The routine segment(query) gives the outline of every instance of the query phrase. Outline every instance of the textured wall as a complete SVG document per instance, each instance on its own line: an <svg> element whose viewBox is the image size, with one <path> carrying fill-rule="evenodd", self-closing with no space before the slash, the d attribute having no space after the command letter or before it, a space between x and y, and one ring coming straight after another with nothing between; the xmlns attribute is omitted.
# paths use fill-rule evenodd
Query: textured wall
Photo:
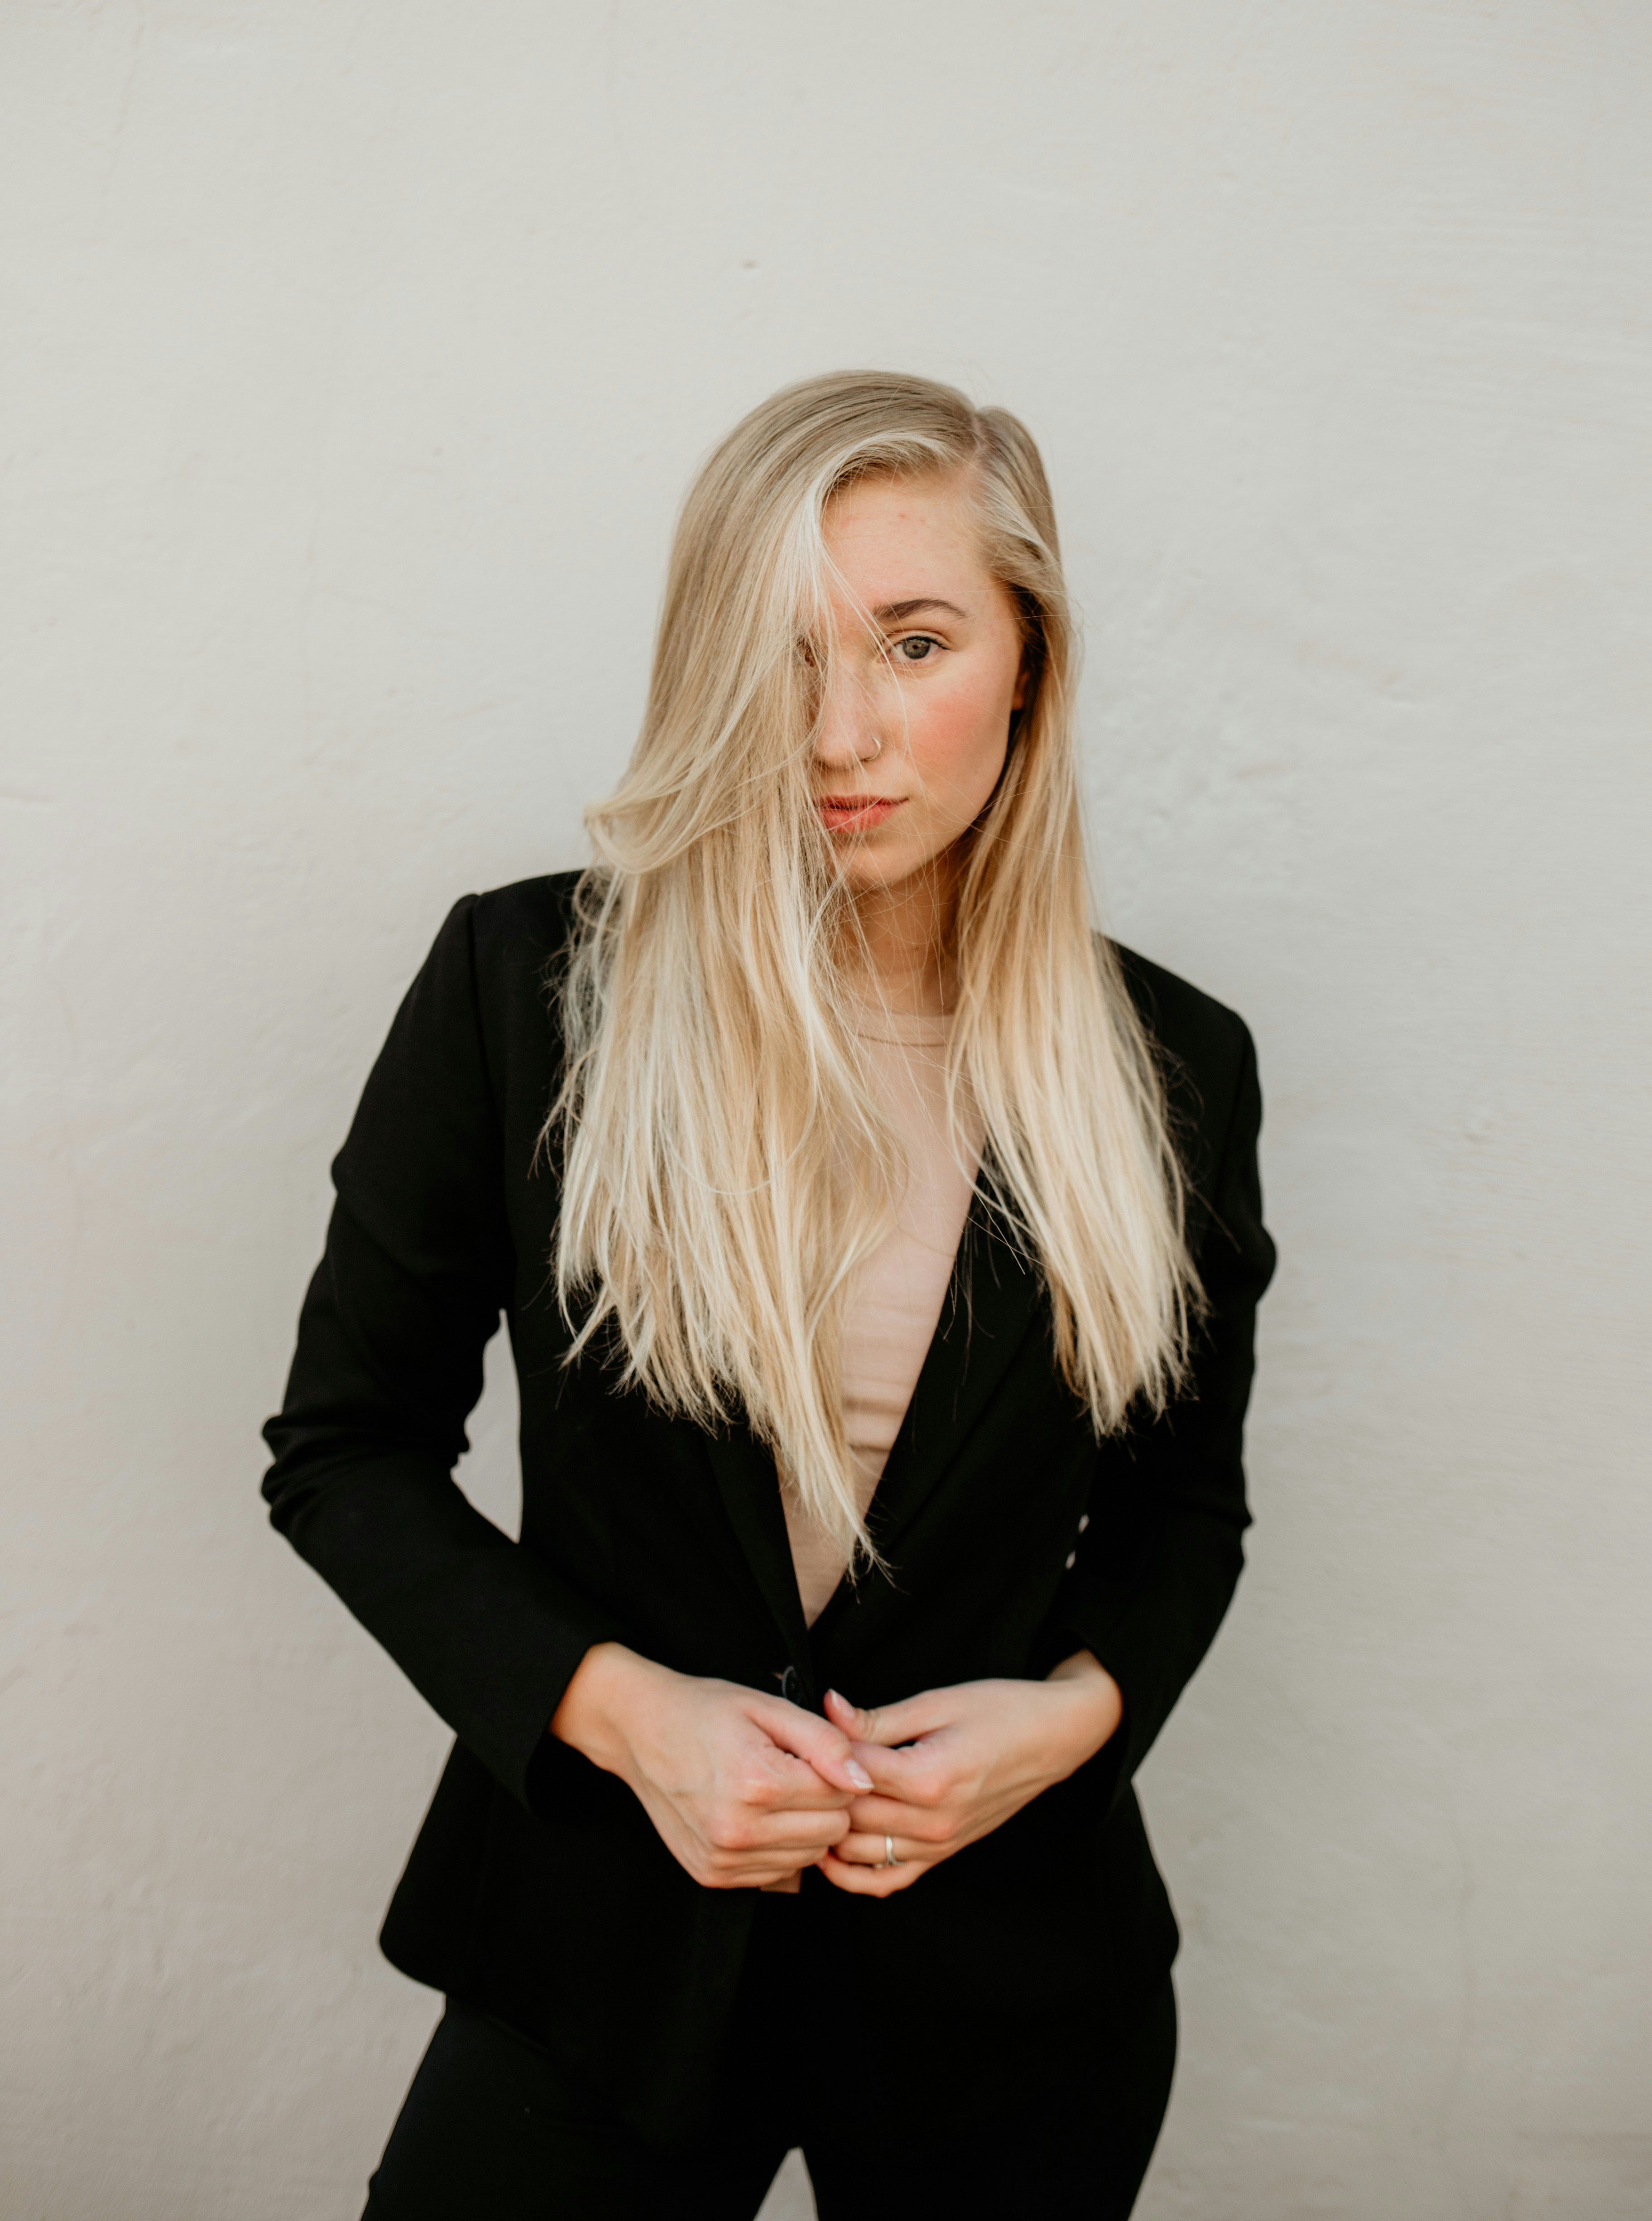
<svg viewBox="0 0 1652 2221"><path fill-rule="evenodd" d="M1147 2220L1624 2221L1651 2208L1646 1455L1634 1375L1646 1336L1647 701L1652 16L1639 0L863 0L545 4L545 0L10 0L0 22L3 406L0 617L10 635L3 783L6 1477L1 2211L20 2221L348 2218L435 2008L375 1959L373 1928L444 1747L444 1731L261 1519L256 1425L278 1395L298 1294L323 1228L326 1164L400 990L454 895L579 857L579 813L627 752L673 505L696 456L745 406L794 374L864 361L948 374L1021 410L1046 444L1089 634L1086 725L1095 829L1117 929L1252 1019L1269 1092L1265 1173L1286 1263L1267 1310L1253 1460L1260 1523L1239 1607L1146 1774L1148 1811L1186 1923L1184 2061ZM509 1517L510 1384L495 1379L471 1469Z"/></svg>

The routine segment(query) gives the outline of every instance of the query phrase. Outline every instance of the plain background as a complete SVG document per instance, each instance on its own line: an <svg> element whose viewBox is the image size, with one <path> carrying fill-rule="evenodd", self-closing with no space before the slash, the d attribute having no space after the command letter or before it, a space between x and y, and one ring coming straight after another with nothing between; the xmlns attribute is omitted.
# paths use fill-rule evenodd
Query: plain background
<svg viewBox="0 0 1652 2221"><path fill-rule="evenodd" d="M1649 422L1652 417L1652 14L1641 0L835 0L9 3L0 25L3 488L6 1311L1 2207L12 2221L347 2221L438 2006L376 1959L374 1929L445 1749L446 1732L263 1520L260 1445L327 1211L327 1165L399 994L455 896L581 858L580 807L613 781L635 727L672 516L694 462L744 409L792 377L860 363L939 373L1021 412L1045 447L1088 638L1084 717L1092 830L1116 930L1242 1010L1261 1042L1269 1213L1282 1246L1250 1444L1259 1523L1236 1612L1144 1775L1145 1805L1184 1920L1184 2058L1144 2220L1624 2221L1652 2211L1652 1771L1646 1448ZM510 1519L512 1388L496 1364L466 1483ZM878 2044L844 2080L900 2072L898 2000L879 1999Z"/></svg>

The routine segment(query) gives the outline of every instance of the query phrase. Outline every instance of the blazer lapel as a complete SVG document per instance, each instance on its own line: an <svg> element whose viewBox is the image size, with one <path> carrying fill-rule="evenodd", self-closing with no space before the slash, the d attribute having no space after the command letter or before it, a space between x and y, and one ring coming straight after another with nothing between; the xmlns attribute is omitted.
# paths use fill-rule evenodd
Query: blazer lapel
<svg viewBox="0 0 1652 2221"><path fill-rule="evenodd" d="M967 1435L1011 1367L1043 1308L1042 1279L1036 1265L1013 1239L990 1200L982 1174L967 1219L950 1289L904 1420L873 1498L867 1524L898 1588L901 1541L941 1482L961 1439ZM854 1587L842 1581L810 1631L817 1640L828 1632L852 1598L880 1584L874 1576Z"/></svg>
<svg viewBox="0 0 1652 2221"><path fill-rule="evenodd" d="M788 1659L807 1667L809 1661L808 1633L794 1572L774 1459L748 1430L738 1423L703 1437L726 1512L764 1600L785 1640Z"/></svg>
<svg viewBox="0 0 1652 2221"><path fill-rule="evenodd" d="M899 1542L941 1481L955 1450L1004 1376L1042 1308L1042 1282L1036 1266L1011 1236L989 1198L982 1177L977 1184L948 1297L872 1506L868 1522L878 1546L898 1580ZM792 1659L809 1672L811 1639L827 1631L854 1591L842 1581L811 1630L804 1619L773 1458L746 1428L738 1425L703 1437L725 1509L751 1572Z"/></svg>

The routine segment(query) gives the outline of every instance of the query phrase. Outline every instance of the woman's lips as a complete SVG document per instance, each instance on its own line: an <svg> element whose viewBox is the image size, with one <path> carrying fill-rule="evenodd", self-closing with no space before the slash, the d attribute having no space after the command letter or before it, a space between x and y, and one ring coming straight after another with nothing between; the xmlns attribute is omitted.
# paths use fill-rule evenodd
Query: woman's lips
<svg viewBox="0 0 1652 2221"><path fill-rule="evenodd" d="M901 806L904 798L892 798L872 796L820 796L817 804L822 823L829 831L861 831L879 824Z"/></svg>

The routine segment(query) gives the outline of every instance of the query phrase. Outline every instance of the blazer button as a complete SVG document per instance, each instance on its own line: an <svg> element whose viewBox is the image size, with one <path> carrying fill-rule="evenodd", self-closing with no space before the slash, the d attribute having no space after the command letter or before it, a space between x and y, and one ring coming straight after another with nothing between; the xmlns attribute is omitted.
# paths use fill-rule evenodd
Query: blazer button
<svg viewBox="0 0 1652 2221"><path fill-rule="evenodd" d="M780 1677L779 1692L784 1699L800 1707L806 1708L806 1701L802 1680L794 1665L788 1663Z"/></svg>

